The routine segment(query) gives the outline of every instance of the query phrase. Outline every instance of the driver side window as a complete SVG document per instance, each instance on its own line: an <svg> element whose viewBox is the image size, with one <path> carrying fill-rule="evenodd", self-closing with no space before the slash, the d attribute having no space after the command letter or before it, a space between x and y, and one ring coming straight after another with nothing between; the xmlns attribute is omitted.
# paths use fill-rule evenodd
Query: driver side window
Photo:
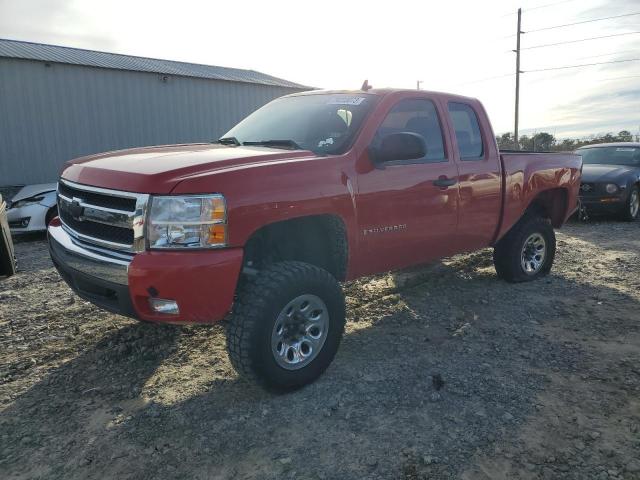
<svg viewBox="0 0 640 480"><path fill-rule="evenodd" d="M405 99L398 102L387 115L377 131L375 137L375 141L380 142L383 137L392 133L409 132L420 135L424 138L427 148L426 156L419 161L434 162L446 162L441 125L435 106L432 101L424 99Z"/></svg>

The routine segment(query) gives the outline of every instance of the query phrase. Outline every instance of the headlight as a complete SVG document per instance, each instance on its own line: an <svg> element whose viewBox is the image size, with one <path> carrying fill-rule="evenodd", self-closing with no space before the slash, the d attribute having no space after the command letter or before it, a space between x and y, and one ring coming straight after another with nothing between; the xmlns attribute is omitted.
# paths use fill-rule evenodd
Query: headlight
<svg viewBox="0 0 640 480"><path fill-rule="evenodd" d="M20 200L14 203L13 202L9 203L9 207L7 208L19 208L38 203L44 199L44 196L34 196L36 197L32 197L25 199Z"/></svg>
<svg viewBox="0 0 640 480"><path fill-rule="evenodd" d="M160 196L152 197L150 211L147 226L147 235L149 248L207 248L222 247L226 245L226 207L224 197L220 195L190 195L188 196Z"/></svg>
<svg viewBox="0 0 640 480"><path fill-rule="evenodd" d="M616 193L618 190L618 186L615 184L610 184L612 183L605 185L605 189L607 193L612 194Z"/></svg>

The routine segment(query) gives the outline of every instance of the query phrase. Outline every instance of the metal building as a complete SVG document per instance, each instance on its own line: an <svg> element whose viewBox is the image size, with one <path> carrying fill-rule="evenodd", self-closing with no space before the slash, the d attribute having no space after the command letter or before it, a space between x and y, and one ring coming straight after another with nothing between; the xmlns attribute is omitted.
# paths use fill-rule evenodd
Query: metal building
<svg viewBox="0 0 640 480"><path fill-rule="evenodd" d="M274 98L310 88L255 71L186 63L0 39L0 185L32 184L55 181L61 165L67 160L93 153L138 146L213 141L245 116Z"/></svg>

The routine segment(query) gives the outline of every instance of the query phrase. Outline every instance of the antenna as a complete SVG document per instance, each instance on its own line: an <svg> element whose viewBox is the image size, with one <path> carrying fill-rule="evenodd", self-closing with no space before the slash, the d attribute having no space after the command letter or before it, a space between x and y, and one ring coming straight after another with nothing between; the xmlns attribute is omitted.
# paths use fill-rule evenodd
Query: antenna
<svg viewBox="0 0 640 480"><path fill-rule="evenodd" d="M367 91L371 89L373 87L368 84L368 80L364 80L364 81L360 89L361 90L366 92Z"/></svg>

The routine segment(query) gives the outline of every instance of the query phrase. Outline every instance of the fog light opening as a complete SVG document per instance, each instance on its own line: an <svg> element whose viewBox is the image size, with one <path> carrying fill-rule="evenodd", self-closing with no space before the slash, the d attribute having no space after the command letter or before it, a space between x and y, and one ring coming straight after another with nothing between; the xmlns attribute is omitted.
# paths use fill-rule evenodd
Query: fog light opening
<svg viewBox="0 0 640 480"><path fill-rule="evenodd" d="M149 304L152 310L157 313L166 314L170 314L175 315L179 314L179 307L176 301L172 300L156 298L149 298Z"/></svg>

